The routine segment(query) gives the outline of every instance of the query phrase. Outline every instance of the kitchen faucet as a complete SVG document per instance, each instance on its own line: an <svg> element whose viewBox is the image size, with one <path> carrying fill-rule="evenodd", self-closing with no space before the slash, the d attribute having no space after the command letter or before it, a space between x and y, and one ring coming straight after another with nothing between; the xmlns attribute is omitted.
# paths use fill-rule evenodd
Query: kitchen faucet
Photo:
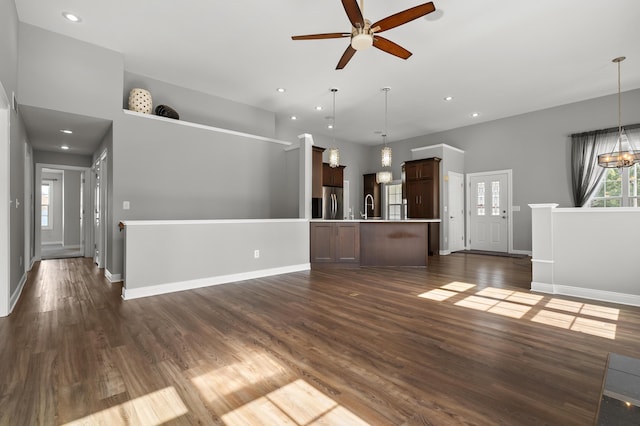
<svg viewBox="0 0 640 426"><path fill-rule="evenodd" d="M373 194L368 194L365 196L364 203L365 210L364 213L364 219L367 220L367 209L368 205L367 201L369 198L370 196L371 200L371 206L372 210L375 210L374 203L374 199L372 195Z"/></svg>

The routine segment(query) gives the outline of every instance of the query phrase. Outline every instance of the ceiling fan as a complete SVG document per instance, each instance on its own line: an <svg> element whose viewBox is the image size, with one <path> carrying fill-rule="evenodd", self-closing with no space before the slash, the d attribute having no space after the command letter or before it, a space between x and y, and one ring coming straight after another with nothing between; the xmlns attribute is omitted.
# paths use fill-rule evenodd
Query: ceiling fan
<svg viewBox="0 0 640 426"><path fill-rule="evenodd" d="M369 20L363 17L364 1L358 6L357 0L342 0L343 7L352 25L352 33L329 33L293 36L292 40L306 40L340 38L351 37L351 42L343 54L337 65L336 69L343 69L356 52L372 46L406 60L413 54L396 43L377 35L377 34L404 24L435 11L434 2L428 2L389 16L372 24Z"/></svg>

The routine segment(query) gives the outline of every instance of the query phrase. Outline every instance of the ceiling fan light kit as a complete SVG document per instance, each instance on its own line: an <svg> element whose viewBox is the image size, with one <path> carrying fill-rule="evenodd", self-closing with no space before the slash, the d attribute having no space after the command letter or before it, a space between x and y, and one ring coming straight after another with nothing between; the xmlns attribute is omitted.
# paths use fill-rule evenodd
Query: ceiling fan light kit
<svg viewBox="0 0 640 426"><path fill-rule="evenodd" d="M350 37L351 41L337 64L336 69L343 69L357 51L366 49L372 46L390 54L406 60L413 54L398 44L379 36L377 34L399 26L426 15L436 10L433 2L428 2L389 16L372 24L368 19L364 19L363 12L364 0L361 0L361 6L358 5L357 0L342 0L343 7L352 26L351 33L327 33L296 36L292 36L292 40L310 40L340 38Z"/></svg>
<svg viewBox="0 0 640 426"><path fill-rule="evenodd" d="M351 43L351 47L357 51L364 50L373 46L373 36L370 34L361 33L363 34L357 34L352 37Z"/></svg>

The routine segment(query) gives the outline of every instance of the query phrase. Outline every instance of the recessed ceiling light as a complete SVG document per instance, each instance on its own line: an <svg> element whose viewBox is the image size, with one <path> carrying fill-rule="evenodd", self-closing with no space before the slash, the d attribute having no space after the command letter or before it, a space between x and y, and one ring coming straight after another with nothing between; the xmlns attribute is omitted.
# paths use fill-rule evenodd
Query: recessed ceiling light
<svg viewBox="0 0 640 426"><path fill-rule="evenodd" d="M280 93L282 93L286 92L286 89L284 88L277 88L276 91Z"/></svg>
<svg viewBox="0 0 640 426"><path fill-rule="evenodd" d="M63 11L62 16L69 21L76 23L80 22L81 21L80 17L72 13L68 12L64 12Z"/></svg>
<svg viewBox="0 0 640 426"><path fill-rule="evenodd" d="M289 118L292 120L297 120L297 116L294 115Z"/></svg>
<svg viewBox="0 0 640 426"><path fill-rule="evenodd" d="M453 100L453 97L451 96L447 96L443 99L446 101L450 101Z"/></svg>
<svg viewBox="0 0 640 426"><path fill-rule="evenodd" d="M63 150L69 150L69 146L65 145L61 145L63 146L59 147Z"/></svg>
<svg viewBox="0 0 640 426"><path fill-rule="evenodd" d="M73 132L72 130L66 129L61 129L60 132L67 134L72 134Z"/></svg>
<svg viewBox="0 0 640 426"><path fill-rule="evenodd" d="M327 129L333 129L333 125L331 124L330 123L327 127L329 128Z"/></svg>
<svg viewBox="0 0 640 426"><path fill-rule="evenodd" d="M475 112L471 114L471 117L475 118L479 116L481 114L477 112Z"/></svg>
<svg viewBox="0 0 640 426"><path fill-rule="evenodd" d="M321 111L323 109L322 106L316 106L315 109L317 111Z"/></svg>

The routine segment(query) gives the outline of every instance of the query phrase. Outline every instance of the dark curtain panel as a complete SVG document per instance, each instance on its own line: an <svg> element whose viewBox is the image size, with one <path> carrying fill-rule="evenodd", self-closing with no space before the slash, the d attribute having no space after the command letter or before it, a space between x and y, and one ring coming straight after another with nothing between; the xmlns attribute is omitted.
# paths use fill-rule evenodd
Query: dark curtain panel
<svg viewBox="0 0 640 426"><path fill-rule="evenodd" d="M573 198L575 207L582 207L589 199L604 173L605 169L597 165L597 156L603 153L610 152L614 149L617 139L618 129L607 129L571 135L572 140L571 153L572 185Z"/></svg>

